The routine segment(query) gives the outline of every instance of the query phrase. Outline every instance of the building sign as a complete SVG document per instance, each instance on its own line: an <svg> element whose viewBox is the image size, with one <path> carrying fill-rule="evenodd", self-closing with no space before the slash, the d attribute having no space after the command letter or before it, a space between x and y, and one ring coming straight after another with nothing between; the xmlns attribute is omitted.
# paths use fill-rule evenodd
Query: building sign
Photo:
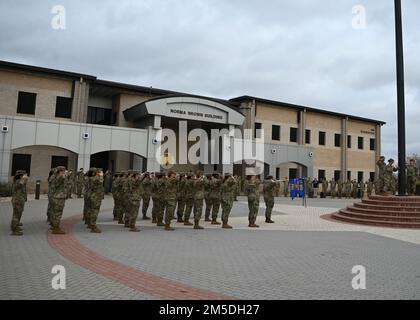
<svg viewBox="0 0 420 320"><path fill-rule="evenodd" d="M363 130L359 131L363 134L375 135L375 130L373 129L370 130L372 131L367 131Z"/></svg>
<svg viewBox="0 0 420 320"><path fill-rule="evenodd" d="M227 124L227 116L226 112L216 108L212 108L208 106L190 103L168 103L166 115L168 117L180 118L189 120L193 120L209 122L220 123Z"/></svg>

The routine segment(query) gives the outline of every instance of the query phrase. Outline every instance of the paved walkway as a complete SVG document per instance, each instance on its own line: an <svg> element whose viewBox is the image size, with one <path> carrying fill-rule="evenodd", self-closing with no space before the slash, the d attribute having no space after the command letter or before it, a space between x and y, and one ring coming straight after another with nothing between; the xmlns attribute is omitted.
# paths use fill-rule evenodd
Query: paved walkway
<svg viewBox="0 0 420 320"><path fill-rule="evenodd" d="M277 198L273 217L275 224L264 224L264 204L261 205L258 221L262 228L250 230L247 226L247 204L243 196L234 206L230 223L234 226L234 230L225 230L203 222L206 230L197 230L175 223L175 232L168 232L156 227L149 221L139 221L141 232L131 233L111 220L112 199L107 197L103 203L99 221L103 234L90 234L80 222L82 199L73 199L66 202L64 226L70 232L64 236L48 235L45 220L46 200L29 201L23 215L24 237L11 237L9 230L11 206L9 201L0 200L0 299L229 299L420 299L420 231L359 226L325 220L320 217L348 204L347 200L309 199L307 208L303 208L299 199L293 201L282 198ZM352 290L351 281L353 276L351 272L353 265L364 265L367 271L367 290ZM54 290L51 286L51 268L55 265L62 265L66 268L67 290Z"/></svg>

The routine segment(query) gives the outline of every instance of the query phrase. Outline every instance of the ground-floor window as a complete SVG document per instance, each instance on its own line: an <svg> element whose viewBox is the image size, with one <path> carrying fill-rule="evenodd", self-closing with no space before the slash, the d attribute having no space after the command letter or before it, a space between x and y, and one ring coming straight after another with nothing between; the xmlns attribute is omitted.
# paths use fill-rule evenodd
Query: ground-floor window
<svg viewBox="0 0 420 320"><path fill-rule="evenodd" d="M320 181L324 179L325 177L325 170L318 170L318 180Z"/></svg>
<svg viewBox="0 0 420 320"><path fill-rule="evenodd" d="M341 179L341 171L339 170L335 170L334 173L334 180L337 181Z"/></svg>
<svg viewBox="0 0 420 320"><path fill-rule="evenodd" d="M12 170L11 175L14 176L17 170L24 170L27 172L28 176L30 175L31 161L31 155L29 154L13 154L12 161Z"/></svg>
<svg viewBox="0 0 420 320"><path fill-rule="evenodd" d="M289 168L289 179L296 179L297 177L297 169L295 168Z"/></svg>
<svg viewBox="0 0 420 320"><path fill-rule="evenodd" d="M51 168L55 168L59 166L63 166L67 168L68 168L68 157L66 156L52 156L51 159Z"/></svg>
<svg viewBox="0 0 420 320"><path fill-rule="evenodd" d="M361 171L359 171L358 174L358 182L362 182L364 179L364 173Z"/></svg>

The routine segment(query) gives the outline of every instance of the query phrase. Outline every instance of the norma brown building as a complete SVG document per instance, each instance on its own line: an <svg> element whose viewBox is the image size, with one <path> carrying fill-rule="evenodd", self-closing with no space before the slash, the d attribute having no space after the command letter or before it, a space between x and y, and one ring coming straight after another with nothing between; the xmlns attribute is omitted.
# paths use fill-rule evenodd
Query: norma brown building
<svg viewBox="0 0 420 320"><path fill-rule="evenodd" d="M102 80L90 75L0 61L0 182L8 181L18 168L29 171L31 180L40 179L44 191L49 168L61 165L73 170L94 166L115 171L131 169L153 171L164 170L156 158L158 132L163 128L169 128L179 131L180 121L186 125L187 134L198 127L209 133L213 129L249 129L257 139L262 128L264 137L264 174L271 174L278 179L298 177L307 177L366 180L373 177L376 168L374 163L380 154L382 121L365 118L249 96L243 96L226 100ZM177 141L178 153L173 159L172 168L178 171L199 170L206 172L229 172L240 175L244 174L245 164L240 161L231 164L213 163L178 163L185 151ZM187 150L194 142L186 143Z"/></svg>

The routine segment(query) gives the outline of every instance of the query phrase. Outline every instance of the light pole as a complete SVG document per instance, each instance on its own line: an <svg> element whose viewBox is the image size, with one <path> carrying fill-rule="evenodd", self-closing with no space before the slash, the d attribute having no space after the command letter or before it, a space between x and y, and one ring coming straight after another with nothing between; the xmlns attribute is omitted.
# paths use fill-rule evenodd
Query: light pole
<svg viewBox="0 0 420 320"><path fill-rule="evenodd" d="M394 0L395 12L395 23L396 45L396 64L397 86L397 101L398 109L397 113L398 119L398 162L399 166L398 179L399 184L398 193L401 197L406 195L406 148L405 125L405 110L404 77L404 68L403 45L402 23L401 4L401 0Z"/></svg>

